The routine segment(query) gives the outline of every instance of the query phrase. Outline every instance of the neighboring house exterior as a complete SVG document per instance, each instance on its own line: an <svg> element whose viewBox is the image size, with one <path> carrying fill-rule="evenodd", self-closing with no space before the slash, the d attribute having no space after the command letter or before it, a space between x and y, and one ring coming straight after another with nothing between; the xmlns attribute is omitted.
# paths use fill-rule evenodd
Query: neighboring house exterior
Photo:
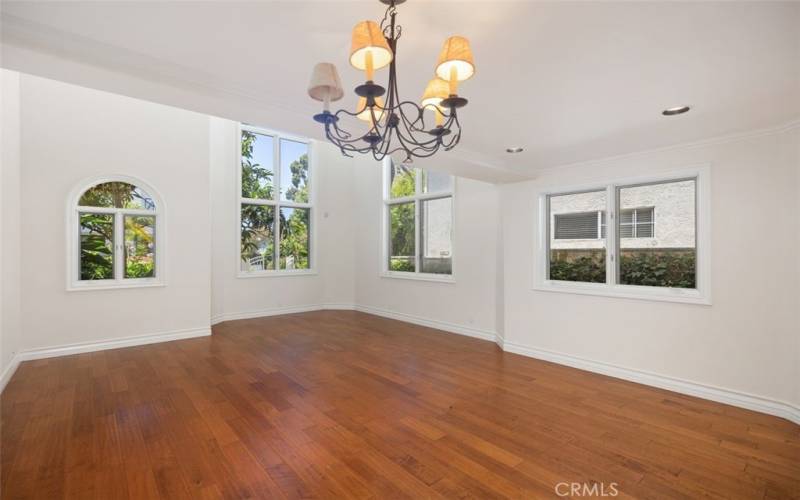
<svg viewBox="0 0 800 500"><path fill-rule="evenodd" d="M695 247L695 180L627 187L620 189L620 248L649 248L672 249ZM606 206L607 195L605 191L550 196L550 248L554 250L584 250L605 248L606 225L607 221Z"/></svg>

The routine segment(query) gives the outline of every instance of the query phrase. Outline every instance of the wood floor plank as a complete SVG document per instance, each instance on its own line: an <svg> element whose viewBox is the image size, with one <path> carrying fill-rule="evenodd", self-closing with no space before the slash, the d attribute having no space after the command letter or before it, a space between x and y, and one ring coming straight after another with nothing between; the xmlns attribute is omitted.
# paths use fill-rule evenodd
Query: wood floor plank
<svg viewBox="0 0 800 500"><path fill-rule="evenodd" d="M786 420L501 351L492 343L351 311L325 311L221 323L210 337L106 351L22 363L0 399L0 498L134 498L553 498L564 483L617 489L619 498L800 498L800 427Z"/></svg>

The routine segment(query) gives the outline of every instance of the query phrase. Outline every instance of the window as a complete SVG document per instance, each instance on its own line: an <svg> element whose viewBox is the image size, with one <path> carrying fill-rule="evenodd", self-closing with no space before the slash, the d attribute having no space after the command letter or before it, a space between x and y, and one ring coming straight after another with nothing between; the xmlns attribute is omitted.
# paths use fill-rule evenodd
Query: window
<svg viewBox="0 0 800 500"><path fill-rule="evenodd" d="M620 209L620 228L619 233L621 238L650 238L654 237L654 207L648 207L644 208Z"/></svg>
<svg viewBox="0 0 800 500"><path fill-rule="evenodd" d="M116 178L101 180L83 184L90 186L80 190L78 195L70 200L72 215L69 230L71 245L68 288L72 290L97 288L143 286L161 284L163 243L161 203L156 201L153 191L136 180Z"/></svg>
<svg viewBox="0 0 800 500"><path fill-rule="evenodd" d="M308 143L254 127L242 126L240 137L239 261L238 270L240 276L263 276L286 274L310 274L313 267L312 237L313 233L312 171Z"/></svg>
<svg viewBox="0 0 800 500"><path fill-rule="evenodd" d="M709 303L709 219L708 170L704 168L655 179L624 181L589 189L542 193L540 197L540 255L535 279L537 289L643 298L657 298L686 302Z"/></svg>
<svg viewBox="0 0 800 500"><path fill-rule="evenodd" d="M385 244L384 273L389 276L412 277L423 279L451 280L453 271L453 246L452 242L453 220L453 177L449 174L413 168L387 159L385 165L384 199L385 213Z"/></svg>

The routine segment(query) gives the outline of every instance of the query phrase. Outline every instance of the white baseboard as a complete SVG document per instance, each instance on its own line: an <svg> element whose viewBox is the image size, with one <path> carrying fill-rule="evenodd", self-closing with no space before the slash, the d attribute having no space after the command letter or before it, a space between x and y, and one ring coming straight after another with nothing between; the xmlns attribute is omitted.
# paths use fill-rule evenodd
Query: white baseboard
<svg viewBox="0 0 800 500"><path fill-rule="evenodd" d="M800 424L800 408L784 402L737 391L703 384L555 352L507 341L495 332L368 306L349 304L314 304L219 315L212 318L212 324L232 320L323 310L353 310L489 341L495 342L502 350L638 383L777 416ZM208 327L196 328L139 336L21 351L14 357L0 376L0 393L4 389L21 361L39 359L191 338L210 335L212 330Z"/></svg>
<svg viewBox="0 0 800 500"><path fill-rule="evenodd" d="M17 367L18 367L21 360L20 359L18 354L13 356L8 365L2 372L0 375L0 394L4 390L7 384L16 371Z"/></svg>
<svg viewBox="0 0 800 500"><path fill-rule="evenodd" d="M737 391L703 384L643 371L577 357L561 353L530 347L500 339L501 348L506 351L571 367L676 392L776 416L784 418L800 425L800 408L784 402Z"/></svg>
<svg viewBox="0 0 800 500"><path fill-rule="evenodd" d="M249 319L287 314L291 314L323 310L352 310L356 307L352 304L347 304L332 303L328 304L315 304L296 306L282 307L240 312L225 313L213 316L210 323L213 325L226 321Z"/></svg>
<svg viewBox="0 0 800 500"><path fill-rule="evenodd" d="M157 343L206 336L211 334L210 326L197 328L178 330L152 334L91 342L79 343L45 348L25 350L18 353L19 361L33 360L91 352Z"/></svg>
<svg viewBox="0 0 800 500"><path fill-rule="evenodd" d="M456 324L437 320L433 320L413 315L386 310L369 306L357 305L353 308L358 311L414 324L446 331L484 340L495 341L496 336L496 332Z"/></svg>

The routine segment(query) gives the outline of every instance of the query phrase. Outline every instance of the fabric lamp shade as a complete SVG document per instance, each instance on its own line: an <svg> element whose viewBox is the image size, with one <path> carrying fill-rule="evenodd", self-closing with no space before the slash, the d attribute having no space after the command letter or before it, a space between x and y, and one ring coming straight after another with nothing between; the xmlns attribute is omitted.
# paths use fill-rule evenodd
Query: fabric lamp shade
<svg viewBox="0 0 800 500"><path fill-rule="evenodd" d="M475 71L473 56L469 42L466 38L459 36L451 36L445 42L438 60L436 70L436 75L444 80L449 82L454 75L456 81L463 81L472 77Z"/></svg>
<svg viewBox="0 0 800 500"><path fill-rule="evenodd" d="M423 107L434 106L438 107L442 100L448 97L449 86L447 82L439 78L434 78L427 84L421 100L421 104Z"/></svg>
<svg viewBox="0 0 800 500"><path fill-rule="evenodd" d="M357 69L362 70L379 69L391 63L393 55L386 39L377 23L368 20L360 22L353 28L350 55L350 64ZM369 58L371 61L371 68L369 68L370 64Z"/></svg>
<svg viewBox="0 0 800 500"><path fill-rule="evenodd" d="M360 96L356 109L358 119L371 123L372 121L372 111L366 107L366 98ZM377 121L380 121L384 112L384 100L380 97L376 97L375 100L376 106L374 112Z"/></svg>
<svg viewBox="0 0 800 500"><path fill-rule="evenodd" d="M340 78L334 64L328 63L318 63L314 67L308 89L309 96L316 100L325 102L330 101L336 101L342 98L344 94Z"/></svg>

